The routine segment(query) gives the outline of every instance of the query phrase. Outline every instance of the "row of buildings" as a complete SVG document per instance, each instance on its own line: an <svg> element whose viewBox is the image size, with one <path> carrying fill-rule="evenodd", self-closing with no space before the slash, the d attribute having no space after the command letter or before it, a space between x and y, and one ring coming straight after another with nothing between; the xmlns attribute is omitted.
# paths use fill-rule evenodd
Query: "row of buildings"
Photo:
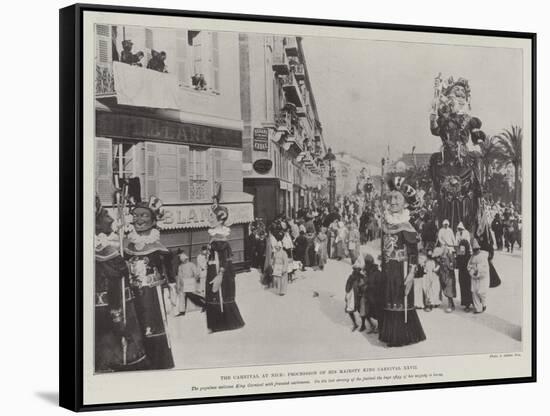
<svg viewBox="0 0 550 416"><path fill-rule="evenodd" d="M159 225L162 242L171 249L181 248L193 257L208 240L207 228L210 205L214 191L221 188L223 205L228 207L231 226L231 243L236 263L245 261L244 242L249 222L258 217L269 223L279 213L291 215L326 192L327 165L322 161L327 152L300 37L110 25L96 25L95 134L96 192L104 205L112 207L115 182L123 180L129 184L130 193L138 199L145 200L154 195L163 200L165 215Z"/></svg>

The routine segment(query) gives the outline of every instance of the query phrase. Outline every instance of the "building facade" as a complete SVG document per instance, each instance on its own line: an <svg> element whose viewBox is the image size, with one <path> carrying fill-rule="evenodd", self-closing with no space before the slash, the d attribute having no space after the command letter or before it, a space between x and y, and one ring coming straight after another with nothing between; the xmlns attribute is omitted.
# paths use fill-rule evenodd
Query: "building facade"
<svg viewBox="0 0 550 416"><path fill-rule="evenodd" d="M335 154L336 158L333 164L335 168L336 178L336 196L343 196L348 195L357 191L358 183L359 185L368 177L372 177L380 173L380 168L375 166L356 156L345 152L337 152Z"/></svg>
<svg viewBox="0 0 550 416"><path fill-rule="evenodd" d="M96 147L96 191L105 206L113 206L114 183L125 180L135 198L145 200L154 195L163 200L165 215L158 225L161 231L161 241L171 249L181 248L194 258L202 246L208 242L207 228L211 202L215 191L221 188L221 203L228 207L231 226L231 244L236 264L244 260L244 241L247 225L253 218L252 196L243 192L243 125L240 106L239 37L238 33L148 28L128 26L96 25ZM161 55L166 56L159 65Z"/></svg>
<svg viewBox="0 0 550 416"><path fill-rule="evenodd" d="M305 58L300 38L253 34L239 34L239 42L241 101L241 111L243 123L243 152L244 190L254 196L254 216L270 223L278 214L294 215L302 208L307 208L320 198L326 187L326 177L328 173L322 159L326 151L322 130L306 65Z"/></svg>

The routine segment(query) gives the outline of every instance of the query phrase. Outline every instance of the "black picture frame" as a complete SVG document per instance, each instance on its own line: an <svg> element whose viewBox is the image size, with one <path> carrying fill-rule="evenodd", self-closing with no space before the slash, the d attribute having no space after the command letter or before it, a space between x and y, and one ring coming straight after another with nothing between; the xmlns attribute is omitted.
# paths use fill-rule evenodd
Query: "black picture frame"
<svg viewBox="0 0 550 416"><path fill-rule="evenodd" d="M135 7L77 4L60 10L59 30L60 34L60 118L60 183L60 278L59 287L60 335L59 402L61 406L74 411L83 411L164 406L287 398L368 393L394 391L537 382L537 338L536 223L536 138L537 124L536 49L537 35L532 33L393 24L286 17L220 13ZM83 304L82 281L83 255L82 251L83 227L82 192L83 164L82 139L83 135L83 33L82 29L83 15L86 11L189 17L243 21L262 22L388 30L527 39L531 42L532 52L531 68L532 92L532 154L530 167L532 178L532 212L532 227L529 231L532 239L532 291L531 296L532 330L532 375L528 377L477 380L393 386L260 394L195 399L157 400L142 402L108 403L93 405L83 405Z"/></svg>

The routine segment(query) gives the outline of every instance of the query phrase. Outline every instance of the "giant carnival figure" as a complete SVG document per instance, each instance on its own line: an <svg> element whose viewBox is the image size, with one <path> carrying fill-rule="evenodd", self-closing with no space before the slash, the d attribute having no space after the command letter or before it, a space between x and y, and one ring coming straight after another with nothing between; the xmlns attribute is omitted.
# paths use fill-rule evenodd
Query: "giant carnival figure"
<svg viewBox="0 0 550 416"><path fill-rule="evenodd" d="M418 266L418 257L417 230L411 225L411 214L421 208L422 201L418 197L416 190L401 177L396 177L388 181L389 191L385 196L383 184L381 194L383 211L381 248L382 272L384 283L380 296L384 303L384 311L379 320L379 339L391 347L403 346L412 344L425 340L426 336L415 308L414 290L412 290L414 278L420 270ZM385 176L382 172L382 182Z"/></svg>
<svg viewBox="0 0 550 416"><path fill-rule="evenodd" d="M134 295L137 315L140 322L145 349L147 354L151 369L164 369L173 368L174 364L168 332L166 313L162 288L167 283L167 269L166 265L169 251L160 241L160 232L156 227L157 221L162 218L161 201L155 197L151 197L149 201L136 204L131 211L133 218L133 227L124 242L124 253L129 265L130 277L130 283Z"/></svg>
<svg viewBox="0 0 550 416"><path fill-rule="evenodd" d="M95 229L95 372L106 372L136 370L145 370L150 368L145 348L143 335L141 331L135 305L135 299L130 286L129 271L121 250L121 235L114 232L113 225L114 221L106 209L102 207L100 200L96 197ZM124 233L119 228L117 233Z"/></svg>
<svg viewBox="0 0 550 416"><path fill-rule="evenodd" d="M455 81L452 77L445 81L439 75L435 80L434 89L434 97L430 119L430 127L432 134L440 137L442 142L441 151L433 154L430 160L430 171L438 205L438 217L440 222L447 218L453 231L461 221L469 231L474 231L477 227L481 196L480 175L480 166L481 146L485 139L485 135L481 128L482 124L480 119L471 115L471 92L468 80L461 78Z"/></svg>

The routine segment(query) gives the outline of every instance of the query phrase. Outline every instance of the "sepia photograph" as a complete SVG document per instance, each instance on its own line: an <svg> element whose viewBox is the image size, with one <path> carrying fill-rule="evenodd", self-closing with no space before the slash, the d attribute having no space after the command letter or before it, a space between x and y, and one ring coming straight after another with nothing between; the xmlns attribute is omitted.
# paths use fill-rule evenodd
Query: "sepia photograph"
<svg viewBox="0 0 550 416"><path fill-rule="evenodd" d="M530 57L519 44L503 37L492 43L486 38L432 33L383 35L381 30L361 29L366 35L274 23L237 29L240 22L176 17L148 20L141 14L127 19L104 12L94 17L83 66L92 76L84 78L84 93L94 110L89 114L93 165L93 271L84 280L84 318L93 326L93 336L84 336L84 348L92 352L83 372L108 384L122 374L127 381L193 371L246 370L246 375L228 377L227 392L186 381L180 398L248 394L233 382L241 377L252 392L271 392L266 382L251 369L277 365L281 384L275 391L296 391L292 377L324 374L317 371L292 373L292 366L364 362L375 371L419 370L402 364L437 358L439 363L458 365L457 357L485 360L507 356L530 360L531 342L531 152L532 147ZM472 375L448 375L449 381L515 377L512 368L509 375L488 377L472 368ZM328 379L347 388L378 385L376 381L349 385L350 379ZM416 383L436 382L437 372L417 376Z"/></svg>

